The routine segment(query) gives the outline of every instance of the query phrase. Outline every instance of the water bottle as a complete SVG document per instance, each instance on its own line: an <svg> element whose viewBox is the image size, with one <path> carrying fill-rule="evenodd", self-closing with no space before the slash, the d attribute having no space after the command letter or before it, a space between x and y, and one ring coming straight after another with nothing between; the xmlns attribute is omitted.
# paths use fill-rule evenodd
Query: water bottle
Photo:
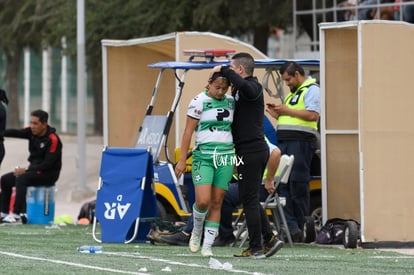
<svg viewBox="0 0 414 275"><path fill-rule="evenodd" d="M85 245L77 248L77 251L80 253L103 253L103 246L91 246Z"/></svg>

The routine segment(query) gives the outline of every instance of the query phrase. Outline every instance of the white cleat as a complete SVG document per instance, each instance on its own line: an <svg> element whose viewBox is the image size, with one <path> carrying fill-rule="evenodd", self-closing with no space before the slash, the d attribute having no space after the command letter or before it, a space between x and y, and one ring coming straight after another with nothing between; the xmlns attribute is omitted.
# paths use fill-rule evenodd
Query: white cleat
<svg viewBox="0 0 414 275"><path fill-rule="evenodd" d="M199 250L200 246L200 238L199 236L195 236L193 233L190 238L189 245L190 251L193 252L197 252Z"/></svg>
<svg viewBox="0 0 414 275"><path fill-rule="evenodd" d="M202 248L201 253L202 256L205 257L209 257L214 256L211 248Z"/></svg>

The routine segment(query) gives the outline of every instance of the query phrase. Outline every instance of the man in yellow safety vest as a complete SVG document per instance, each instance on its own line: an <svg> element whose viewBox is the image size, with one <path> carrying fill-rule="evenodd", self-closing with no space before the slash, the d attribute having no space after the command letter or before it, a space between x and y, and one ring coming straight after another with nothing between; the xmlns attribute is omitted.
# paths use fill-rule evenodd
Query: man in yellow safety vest
<svg viewBox="0 0 414 275"><path fill-rule="evenodd" d="M313 155L317 145L319 135L317 126L320 112L320 91L319 87L316 83L316 79L306 76L304 69L294 61L287 61L280 69L280 73L282 78L290 89L290 93L285 98L283 104L268 103L266 111L273 117L277 119L278 124L277 129L279 148L282 154L294 155L295 161L293 165L288 184L280 185L279 195L286 198L286 203L284 210L287 222L293 241L298 242L302 241L302 235L303 225L305 221L304 217L309 215L310 201L310 196L309 183L311 175L311 164Z"/></svg>

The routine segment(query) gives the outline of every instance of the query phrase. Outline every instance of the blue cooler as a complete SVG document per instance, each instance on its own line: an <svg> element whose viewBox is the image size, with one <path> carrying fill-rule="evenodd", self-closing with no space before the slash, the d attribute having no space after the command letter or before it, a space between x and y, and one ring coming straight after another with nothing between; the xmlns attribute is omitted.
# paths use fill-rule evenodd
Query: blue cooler
<svg viewBox="0 0 414 275"><path fill-rule="evenodd" d="M29 186L27 189L26 201L27 219L28 217L27 224L46 224L53 223L54 218L55 206L54 196L55 190L54 186L45 187L47 186Z"/></svg>

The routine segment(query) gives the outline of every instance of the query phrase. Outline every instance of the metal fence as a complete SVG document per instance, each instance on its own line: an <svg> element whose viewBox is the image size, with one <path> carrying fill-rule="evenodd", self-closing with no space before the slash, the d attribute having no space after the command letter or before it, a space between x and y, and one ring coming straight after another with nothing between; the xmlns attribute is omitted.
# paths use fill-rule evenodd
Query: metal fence
<svg viewBox="0 0 414 275"><path fill-rule="evenodd" d="M324 22L336 22L350 20L360 20L364 19L362 16L364 11L368 9L375 9L377 17L381 19L381 13L383 8L392 7L398 12L394 14L393 20L399 20L404 21L405 19L403 13L398 11L400 11L406 6L414 6L414 1L395 2L395 1L388 3L381 3L381 0L361 1L355 0L356 4L354 6L350 1L344 0L337 0L329 1L332 5L328 5L327 0L299 0L300 1L312 1L312 8L304 10L304 9L298 10L298 0L297 0L293 0L293 32L294 37L298 36L300 27L300 23L299 17L305 15L312 16L312 33L310 42L298 42L295 38L294 46L295 51L299 51L306 48L310 51L318 51L319 45L319 33L318 24ZM347 13L352 13L352 17L348 19L343 16Z"/></svg>

